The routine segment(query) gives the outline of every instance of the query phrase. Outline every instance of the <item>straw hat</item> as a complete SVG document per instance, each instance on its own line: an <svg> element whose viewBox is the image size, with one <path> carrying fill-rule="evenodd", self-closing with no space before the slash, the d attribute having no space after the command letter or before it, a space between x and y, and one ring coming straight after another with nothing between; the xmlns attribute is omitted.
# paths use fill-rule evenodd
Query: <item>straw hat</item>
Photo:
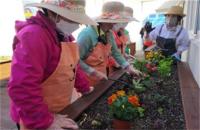
<svg viewBox="0 0 200 130"><path fill-rule="evenodd" d="M164 14L167 15L171 15L169 14L174 15L176 15L184 17L185 15L183 12L183 8L179 6L173 6Z"/></svg>
<svg viewBox="0 0 200 130"><path fill-rule="evenodd" d="M97 25L97 23L87 16L85 12L85 0L44 0L40 3L34 3L28 4L25 6L30 6L34 7L45 8L52 11L57 14L63 17L76 22L79 23L84 24Z"/></svg>
<svg viewBox="0 0 200 130"><path fill-rule="evenodd" d="M104 4L102 8L102 13L99 17L95 18L95 21L101 23L120 23L129 22L129 20L123 16L124 6L121 2L111 1L113 2L109 2L105 3Z"/></svg>
<svg viewBox="0 0 200 130"><path fill-rule="evenodd" d="M127 5L124 9L123 15L131 21L135 21L140 22L135 18L133 16L133 9L131 7L127 7Z"/></svg>

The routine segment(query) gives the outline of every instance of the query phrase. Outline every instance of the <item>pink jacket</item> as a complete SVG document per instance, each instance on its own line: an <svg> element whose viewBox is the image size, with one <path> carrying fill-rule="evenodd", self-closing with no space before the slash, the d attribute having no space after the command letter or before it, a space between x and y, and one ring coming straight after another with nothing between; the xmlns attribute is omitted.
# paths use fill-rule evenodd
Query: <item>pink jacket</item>
<svg viewBox="0 0 200 130"><path fill-rule="evenodd" d="M13 48L13 53L11 71L11 75L8 86L8 93L11 99L11 116L14 121L18 123L20 118L27 128L40 129L44 129L49 127L53 121L53 115L48 110L47 106L44 102L41 92L41 86L39 85L53 73L56 67L59 60L61 50L56 31L56 25L52 22L40 12L35 16L25 22L16 21L16 29L17 33L14 39ZM86 81L82 75L78 75L80 73L76 73L78 78L76 80L82 79L82 81L76 81L76 87L77 85L79 89L82 84L87 86L85 87L89 87L89 83ZM76 72L80 72L81 70L77 69L79 70Z"/></svg>

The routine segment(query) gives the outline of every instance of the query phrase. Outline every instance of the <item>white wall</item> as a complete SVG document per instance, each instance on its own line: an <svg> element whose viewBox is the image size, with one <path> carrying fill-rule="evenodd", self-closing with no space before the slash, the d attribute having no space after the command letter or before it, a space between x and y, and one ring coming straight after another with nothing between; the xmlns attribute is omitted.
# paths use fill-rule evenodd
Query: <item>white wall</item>
<svg viewBox="0 0 200 130"><path fill-rule="evenodd" d="M195 79L199 87L200 87L200 28L198 28L196 21L198 21L200 18L200 14L196 13L198 12L197 9L199 9L197 2L198 1L186 1L185 8L185 13L187 14L184 23L184 27L188 30L191 41L190 47L186 56L187 56L187 60L186 60L188 63ZM198 34L196 34L196 30L199 30Z"/></svg>
<svg viewBox="0 0 200 130"><path fill-rule="evenodd" d="M2 0L0 6L0 20L1 18L0 27L0 35L1 39L0 46L0 56L11 56L12 54L12 43L15 32L14 27L15 20L24 20L24 16L22 2L21 0L12 0L12 2L8 0Z"/></svg>
<svg viewBox="0 0 200 130"><path fill-rule="evenodd" d="M193 39L191 42L190 48L189 50L188 61L189 65L194 77L197 82L199 87L200 87L200 38L198 39Z"/></svg>

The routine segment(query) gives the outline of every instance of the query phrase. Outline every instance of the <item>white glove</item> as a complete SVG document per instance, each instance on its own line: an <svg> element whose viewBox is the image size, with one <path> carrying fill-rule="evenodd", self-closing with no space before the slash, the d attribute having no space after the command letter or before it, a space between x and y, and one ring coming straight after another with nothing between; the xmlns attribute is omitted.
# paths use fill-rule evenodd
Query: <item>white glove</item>
<svg viewBox="0 0 200 130"><path fill-rule="evenodd" d="M135 69L132 65L129 65L126 69L129 74L134 75L138 75L138 76L142 74L139 70Z"/></svg>
<svg viewBox="0 0 200 130"><path fill-rule="evenodd" d="M67 129L78 130L78 125L71 119L66 117L68 116L66 115L55 114L53 123L52 124L47 130L63 130Z"/></svg>
<svg viewBox="0 0 200 130"><path fill-rule="evenodd" d="M89 75L94 76L99 79L104 79L108 80L108 77L103 73L97 70L95 70Z"/></svg>

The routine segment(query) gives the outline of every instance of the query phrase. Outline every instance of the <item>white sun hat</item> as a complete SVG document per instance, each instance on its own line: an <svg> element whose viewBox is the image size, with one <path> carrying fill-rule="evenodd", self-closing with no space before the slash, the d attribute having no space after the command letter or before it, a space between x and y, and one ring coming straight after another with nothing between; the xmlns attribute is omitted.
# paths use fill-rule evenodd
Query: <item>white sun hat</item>
<svg viewBox="0 0 200 130"><path fill-rule="evenodd" d="M164 14L167 15L177 15L182 17L186 16L183 12L183 8L180 6L172 6L172 7L168 9L168 11Z"/></svg>
<svg viewBox="0 0 200 130"><path fill-rule="evenodd" d="M124 7L124 11L123 14L125 18L129 19L129 21L135 21L140 22L134 17L133 16L133 9L130 7L126 7L128 6Z"/></svg>
<svg viewBox="0 0 200 130"><path fill-rule="evenodd" d="M124 17L123 13L124 9L124 7L123 3L114 1L110 1L112 2L107 2L103 4L101 15L95 18L95 21L98 23L122 23L129 22L129 20L128 19Z"/></svg>
<svg viewBox="0 0 200 130"><path fill-rule="evenodd" d="M40 3L32 3L24 5L26 6L30 6L34 7L43 8L47 9L61 16L70 20L81 24L96 25L98 24L90 18L90 17L86 15L85 10L85 0L44 0Z"/></svg>

